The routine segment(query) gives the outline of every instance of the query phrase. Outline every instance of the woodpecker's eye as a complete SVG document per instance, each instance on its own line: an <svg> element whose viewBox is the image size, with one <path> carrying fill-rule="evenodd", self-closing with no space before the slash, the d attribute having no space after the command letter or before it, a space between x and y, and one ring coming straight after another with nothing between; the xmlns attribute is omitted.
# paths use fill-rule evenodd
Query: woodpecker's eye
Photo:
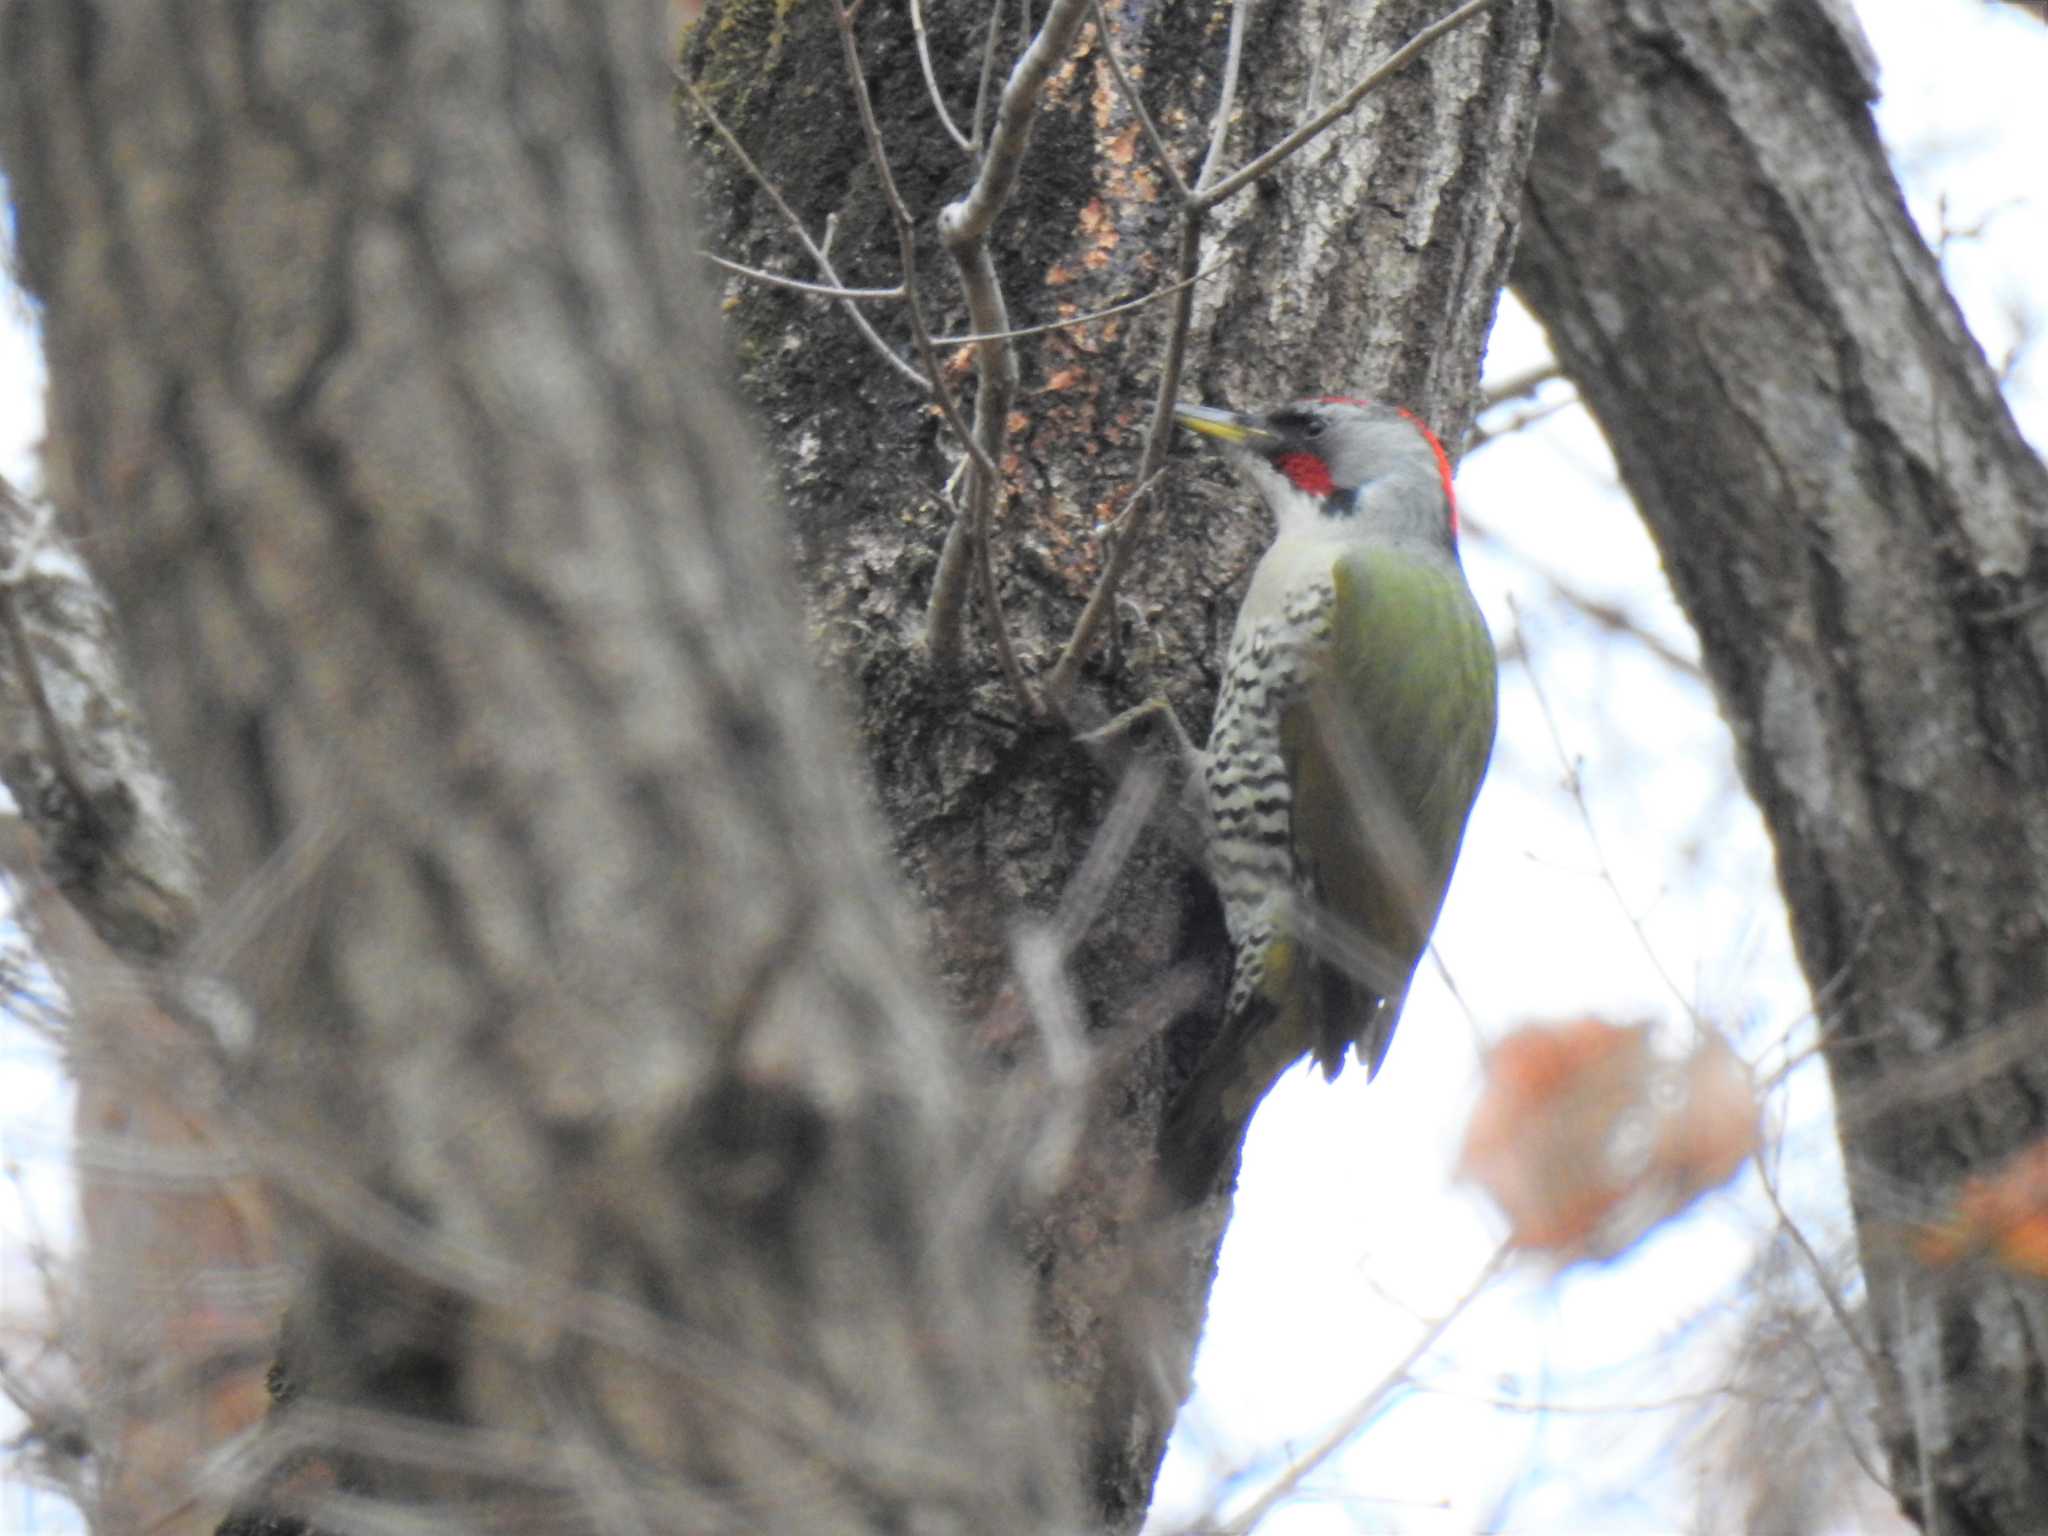
<svg viewBox="0 0 2048 1536"><path fill-rule="evenodd" d="M1327 422L1319 417L1309 417L1304 423L1302 429L1304 436L1310 439L1320 438L1326 430Z"/></svg>

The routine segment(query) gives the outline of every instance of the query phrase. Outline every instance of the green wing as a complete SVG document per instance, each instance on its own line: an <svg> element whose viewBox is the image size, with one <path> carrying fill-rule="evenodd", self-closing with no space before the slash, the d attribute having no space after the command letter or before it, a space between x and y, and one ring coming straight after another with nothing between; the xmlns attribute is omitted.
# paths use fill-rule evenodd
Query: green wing
<svg viewBox="0 0 2048 1536"><path fill-rule="evenodd" d="M1335 562L1331 667L1281 724L1294 790L1291 830L1299 890L1307 907L1303 951L1290 989L1304 1010L1318 1059L1333 1078L1354 1042L1372 1074L1384 1058L1412 975L1440 910L1470 810L1490 756L1496 721L1496 662L1488 630L1454 560L1376 547L1346 553Z"/></svg>

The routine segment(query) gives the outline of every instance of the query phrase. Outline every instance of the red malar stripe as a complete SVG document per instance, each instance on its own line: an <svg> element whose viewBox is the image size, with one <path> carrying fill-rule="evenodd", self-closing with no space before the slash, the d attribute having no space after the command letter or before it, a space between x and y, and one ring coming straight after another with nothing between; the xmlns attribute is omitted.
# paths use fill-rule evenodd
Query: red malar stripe
<svg viewBox="0 0 2048 1536"><path fill-rule="evenodd" d="M1327 496L1335 487L1327 461L1315 454L1306 452L1293 452L1276 456L1272 461L1273 467L1285 476L1298 490L1313 496Z"/></svg>

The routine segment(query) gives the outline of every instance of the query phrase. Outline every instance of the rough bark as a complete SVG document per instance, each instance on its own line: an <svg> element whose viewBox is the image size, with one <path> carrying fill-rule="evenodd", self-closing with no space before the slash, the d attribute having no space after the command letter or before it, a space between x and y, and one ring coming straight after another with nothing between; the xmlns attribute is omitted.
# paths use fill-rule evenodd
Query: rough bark
<svg viewBox="0 0 2048 1536"><path fill-rule="evenodd" d="M2048 1309L2038 1287L1990 1264L1932 1273L1902 1253L1899 1222L1933 1218L1959 1188L2048 1130L2048 1075L2040 1052L2048 969L2048 473L2023 440L1903 204L1867 110L1875 89L1867 50L1840 9L1814 0L1572 0L1563 9L1515 279L1607 435L1695 627L1748 780L1770 826L1801 960L1817 996L1868 1291L1862 1326L1874 1346L1891 1475L1902 1504L1931 1532L2016 1534L2048 1523Z"/></svg>
<svg viewBox="0 0 2048 1536"><path fill-rule="evenodd" d="M38 837L42 872L115 951L141 961L164 957L185 937L197 898L197 874L190 842L121 669L104 598L86 567L55 525L54 512L0 479L0 588L0 621L6 632L0 655L0 776Z"/></svg>
<svg viewBox="0 0 2048 1536"><path fill-rule="evenodd" d="M731 279L726 300L747 389L769 427L792 512L815 642L846 683L901 867L928 919L927 947L956 1013L988 1054L1031 1063L1038 1030L1016 987L1016 953L1060 912L1117 788L1055 725L1023 719L975 625L963 671L937 676L922 663L918 634L948 518L937 493L958 456L936 411L886 367L828 302ZM1472 419L1481 351L1511 251L1548 4L1510 0L1437 44L1327 137L1210 216L1185 394L1252 404L1341 389L1409 402L1457 445ZM1040 1323L1104 1519L1119 1528L1141 1517L1199 1333L1229 1194L1152 1231L1160 1209L1151 1153L1160 1115L1214 1029L1227 967L1209 887L1157 826L1122 860L1066 964L1086 1059L1055 1091L1086 1098L1088 1117L1048 1194L1020 1219L1040 1276ZM1102 559L1101 525L1133 489L1170 303L1023 342L1005 516L995 532L1000 595L1028 673L1042 675L1070 630ZM1024 175L994 244L1015 325L1085 313L1159 286L1173 268L1171 188L1117 89L1092 24L1049 84ZM709 7L685 53L685 72L819 238L831 216L842 281L887 286L898 278L895 235L864 148L829 7L729 3ZM1115 636L1083 677L1082 722L1163 695L1197 739L1207 730L1223 641L1268 528L1192 454L1120 604ZM1440 0L1385 0L1373 6L1250 5L1241 89L1221 165L1241 165L1449 7ZM896 179L918 223L921 283L937 330L966 332L965 310L936 235L938 211L969 184L971 164L936 126L905 6L865 6L858 21L863 63ZM1115 48L1191 180L1219 97L1230 6L1109 6ZM743 263L816 279L779 212L686 103L694 146L709 168L714 250ZM990 6L941 0L924 7L940 87L961 121L971 119ZM998 85L1018 47L1012 10L999 6ZM875 305L874 322L907 355L901 312Z"/></svg>
<svg viewBox="0 0 2048 1536"><path fill-rule="evenodd" d="M198 933L163 972L162 1002L220 1043L219 1090L260 1169L292 1199L305 1282L289 1364L300 1389L273 1444L340 1451L354 1497L439 1498L488 1528L964 1530L1065 1526L1070 1485L1031 1361L1022 1264L988 1229L1003 1183L925 994L841 733L813 684L773 511L731 401L679 204L659 53L663 7L480 3L139 6L28 0L5 12L5 143L27 280L48 304L51 489L113 595L153 733L186 797L213 879Z"/></svg>
<svg viewBox="0 0 2048 1536"><path fill-rule="evenodd" d="M49 1475L114 1529L147 1529L160 1536L211 1531L226 1503L192 1497L191 1471L223 1441L263 1418L283 1292L271 1210L222 1117L183 1088L209 1067L207 1044L150 1003L145 977L188 937L201 900L192 848L119 659L104 595L55 522L53 509L0 480L0 628L0 768L22 820L0 831L0 867L7 871L16 914L30 925L37 953L64 983L63 1055L77 1085L74 1122L83 1261L66 1279L56 1350L74 1369L68 1392L24 1405Z"/></svg>

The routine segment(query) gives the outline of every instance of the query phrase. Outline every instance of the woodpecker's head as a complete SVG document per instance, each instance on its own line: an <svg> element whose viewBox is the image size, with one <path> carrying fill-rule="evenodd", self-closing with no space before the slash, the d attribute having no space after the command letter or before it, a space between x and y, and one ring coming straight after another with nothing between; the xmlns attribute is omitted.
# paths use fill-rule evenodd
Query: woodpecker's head
<svg viewBox="0 0 2048 1536"><path fill-rule="evenodd" d="M1456 550L1457 516L1449 459L1437 437L1407 410L1350 397L1329 396L1296 401L1264 413L1248 414L1205 406L1177 405L1174 415L1182 425L1222 442L1236 467L1271 507L1282 535L1318 532L1326 536L1417 537Z"/></svg>

